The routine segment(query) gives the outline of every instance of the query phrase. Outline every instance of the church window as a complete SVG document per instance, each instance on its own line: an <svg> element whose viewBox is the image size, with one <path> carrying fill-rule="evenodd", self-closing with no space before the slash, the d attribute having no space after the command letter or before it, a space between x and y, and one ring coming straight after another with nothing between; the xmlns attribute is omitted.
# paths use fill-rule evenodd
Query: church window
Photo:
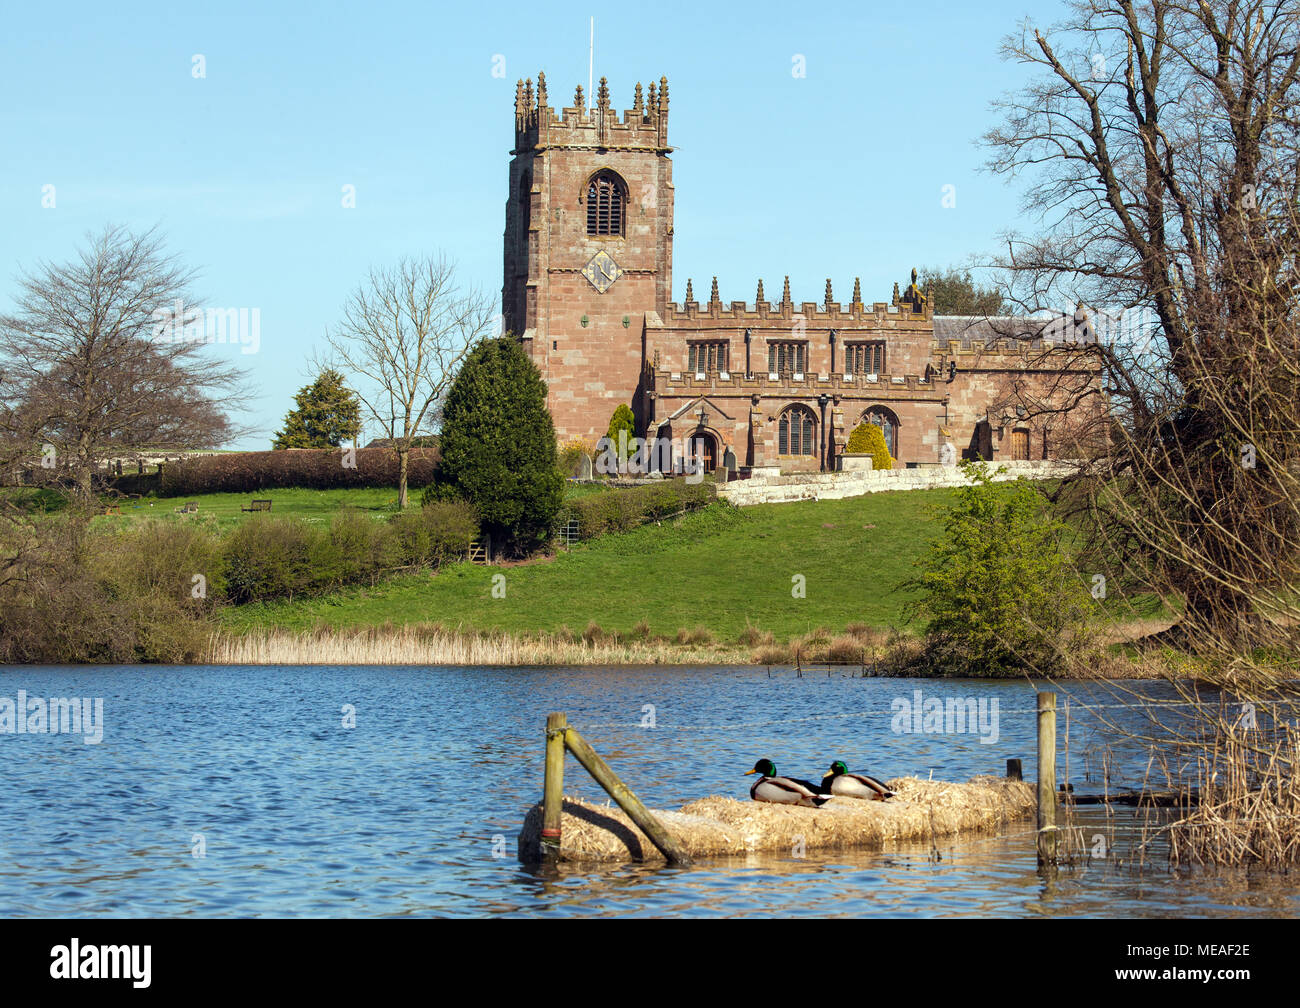
<svg viewBox="0 0 1300 1008"><path fill-rule="evenodd" d="M776 373L784 375L795 374L801 374L806 370L807 358L807 344L803 342L768 342L768 367L769 373Z"/></svg>
<svg viewBox="0 0 1300 1008"><path fill-rule="evenodd" d="M868 343L847 344L845 348L845 373L854 375L885 374L885 346L883 342L871 342Z"/></svg>
<svg viewBox="0 0 1300 1008"><path fill-rule="evenodd" d="M891 457L898 459L897 443L898 421L896 416L889 410L883 407L876 407L867 411L863 416L863 420L874 424L880 427L887 447Z"/></svg>
<svg viewBox="0 0 1300 1008"><path fill-rule="evenodd" d="M728 344L724 342L688 343L688 371L695 373L715 373L729 370L728 351Z"/></svg>
<svg viewBox="0 0 1300 1008"><path fill-rule="evenodd" d="M805 407L797 405L791 407L781 414L778 430L778 455L814 455L816 450L815 421L812 412Z"/></svg>

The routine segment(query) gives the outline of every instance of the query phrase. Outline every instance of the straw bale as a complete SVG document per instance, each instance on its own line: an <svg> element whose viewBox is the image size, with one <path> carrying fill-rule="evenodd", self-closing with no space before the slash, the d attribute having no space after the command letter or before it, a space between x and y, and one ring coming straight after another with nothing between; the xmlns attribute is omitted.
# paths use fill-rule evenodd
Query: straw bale
<svg viewBox="0 0 1300 1008"><path fill-rule="evenodd" d="M885 802L836 797L818 809L774 804L714 795L692 802L678 811L651 811L691 857L735 855L758 851L790 849L801 839L805 850L879 847L894 840L918 840L963 832L988 831L1032 813L1036 804L1033 784L994 777L977 777L964 784L903 777L886 783L897 796ZM660 861L663 857L617 806L593 804L576 798L563 799L561 859L568 861ZM540 851L541 803L528 811L519 838L519 854L525 860L536 860Z"/></svg>

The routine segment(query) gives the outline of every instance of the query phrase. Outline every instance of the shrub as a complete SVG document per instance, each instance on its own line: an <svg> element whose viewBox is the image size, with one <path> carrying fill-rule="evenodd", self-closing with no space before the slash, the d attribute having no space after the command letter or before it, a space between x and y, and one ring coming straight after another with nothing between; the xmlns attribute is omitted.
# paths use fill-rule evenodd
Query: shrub
<svg viewBox="0 0 1300 1008"><path fill-rule="evenodd" d="M639 486L614 489L572 500L567 503L567 517L579 521L579 538L587 540L612 532L629 531L649 521L658 520L704 507L716 498L716 487L711 483L687 484L683 478Z"/></svg>
<svg viewBox="0 0 1300 1008"><path fill-rule="evenodd" d="M166 497L224 492L251 493L273 489L293 488L330 489L357 487L397 486L399 470L397 455L389 448L365 448L355 450L355 467L345 467L343 454L337 449L291 449L280 451L228 453L200 456L165 464L158 482L158 492ZM437 448L420 448L411 451L408 477L411 484L417 486L432 482L438 463Z"/></svg>
<svg viewBox="0 0 1300 1008"><path fill-rule="evenodd" d="M417 512L407 512L393 518L389 523L394 531L401 562L408 566L438 566L466 558L469 544L479 535L479 524L472 506L463 501L434 502L422 506Z"/></svg>
<svg viewBox="0 0 1300 1008"><path fill-rule="evenodd" d="M826 653L826 661L833 663L866 663L866 649L861 640L853 636L838 636L831 640L827 646Z"/></svg>
<svg viewBox="0 0 1300 1008"><path fill-rule="evenodd" d="M279 598L291 599L322 585L336 583L341 576L342 566L337 544L330 541L326 532L292 519L268 518L240 523L226 538L224 545L224 578L229 599L237 604Z"/></svg>
<svg viewBox="0 0 1300 1008"><path fill-rule="evenodd" d="M468 355L448 393L444 406L438 481L475 506L484 529L491 535L493 543L516 555L528 553L547 542L555 527L563 500L563 478L557 468L554 426L546 404L546 387L538 371L515 338L507 337L480 342Z"/></svg>
<svg viewBox="0 0 1300 1008"><path fill-rule="evenodd" d="M574 440L566 443L559 449L557 462L560 472L567 478L579 478L582 474L581 460L584 456L591 458L586 443L580 440ZM594 468L590 470L594 474Z"/></svg>
<svg viewBox="0 0 1300 1008"><path fill-rule="evenodd" d="M675 641L680 645L712 645L715 639L713 633L707 628L700 625L693 629L679 629Z"/></svg>
<svg viewBox="0 0 1300 1008"><path fill-rule="evenodd" d="M883 470L892 469L894 459L890 455L882 432L879 426L869 421L864 421L852 432L846 446L846 454L871 454L873 461L873 470Z"/></svg>
<svg viewBox="0 0 1300 1008"><path fill-rule="evenodd" d="M611 639L611 635L604 631L598 623L593 620L591 620L580 638L586 643L593 645L605 643Z"/></svg>
<svg viewBox="0 0 1300 1008"><path fill-rule="evenodd" d="M26 526L5 522L0 530L0 549L15 561L8 574L19 579L0 585L0 661L18 663L90 663L123 664L146 662L178 663L203 660L212 627L205 614L207 600L192 598L189 569L204 564L209 547L192 527L173 537L159 536L160 529L87 534L84 525L62 517L55 521ZM169 572L168 563L182 565Z"/></svg>
<svg viewBox="0 0 1300 1008"><path fill-rule="evenodd" d="M625 463L631 452L631 443L635 436L635 418L630 406L621 403L615 410L611 418L607 431L607 436L609 440L609 449L617 459L619 463Z"/></svg>
<svg viewBox="0 0 1300 1008"><path fill-rule="evenodd" d="M775 645L763 648L754 654L754 660L757 664L772 665L784 665L793 663L793 655L789 645Z"/></svg>
<svg viewBox="0 0 1300 1008"><path fill-rule="evenodd" d="M942 520L943 534L930 544L928 552L916 562L922 573L900 587L921 593L909 607L909 616L925 616L926 651L935 671L949 674L1010 675L1029 670L1043 675L1059 667L1068 634L1081 630L1090 603L1071 571L1061 543L1064 526L1048 514L1040 491L1027 480L993 483L985 464L969 461L961 466L973 483L958 489Z"/></svg>
<svg viewBox="0 0 1300 1008"><path fill-rule="evenodd" d="M117 550L116 565L127 577L132 588L141 595L161 594L184 602L196 611L209 612L224 595L224 576L221 539L214 526L207 523L169 522L154 519L142 522L133 529L113 537Z"/></svg>
<svg viewBox="0 0 1300 1008"><path fill-rule="evenodd" d="M382 574L401 565L402 556L398 540L389 522L375 521L371 516L353 509L347 509L336 516L329 529L329 537L339 556L337 572L340 584L367 582L373 585Z"/></svg>
<svg viewBox="0 0 1300 1008"><path fill-rule="evenodd" d="M775 642L774 635L769 631L763 631L746 620L746 627L739 636L739 643L747 647L770 646Z"/></svg>

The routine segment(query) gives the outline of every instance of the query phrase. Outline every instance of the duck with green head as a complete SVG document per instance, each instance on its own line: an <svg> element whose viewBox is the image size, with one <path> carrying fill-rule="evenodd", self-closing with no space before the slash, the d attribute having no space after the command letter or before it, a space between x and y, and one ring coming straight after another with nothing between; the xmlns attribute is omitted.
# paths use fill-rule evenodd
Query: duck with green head
<svg viewBox="0 0 1300 1008"><path fill-rule="evenodd" d="M843 761L837 760L831 766L817 791L822 794L857 798L867 800L883 800L893 797L894 793L887 788L882 782L866 774L850 773L847 766Z"/></svg>
<svg viewBox="0 0 1300 1008"><path fill-rule="evenodd" d="M809 781L779 776L771 759L764 758L757 761L752 769L744 775L761 774L760 778L750 789L751 798L755 801L817 807L830 800L829 794L823 794Z"/></svg>

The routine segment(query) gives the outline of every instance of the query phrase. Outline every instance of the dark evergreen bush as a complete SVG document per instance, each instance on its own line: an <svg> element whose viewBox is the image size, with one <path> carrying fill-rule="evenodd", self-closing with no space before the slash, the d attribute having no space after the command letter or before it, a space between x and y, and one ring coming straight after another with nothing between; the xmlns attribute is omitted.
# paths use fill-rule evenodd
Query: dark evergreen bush
<svg viewBox="0 0 1300 1008"><path fill-rule="evenodd" d="M483 341L471 351L451 387L444 406L440 462L436 477L445 494L454 494L472 503L495 548L521 556L544 544L553 532L562 503L564 478L558 471L554 427L546 403L546 385L519 343L510 337Z"/></svg>

